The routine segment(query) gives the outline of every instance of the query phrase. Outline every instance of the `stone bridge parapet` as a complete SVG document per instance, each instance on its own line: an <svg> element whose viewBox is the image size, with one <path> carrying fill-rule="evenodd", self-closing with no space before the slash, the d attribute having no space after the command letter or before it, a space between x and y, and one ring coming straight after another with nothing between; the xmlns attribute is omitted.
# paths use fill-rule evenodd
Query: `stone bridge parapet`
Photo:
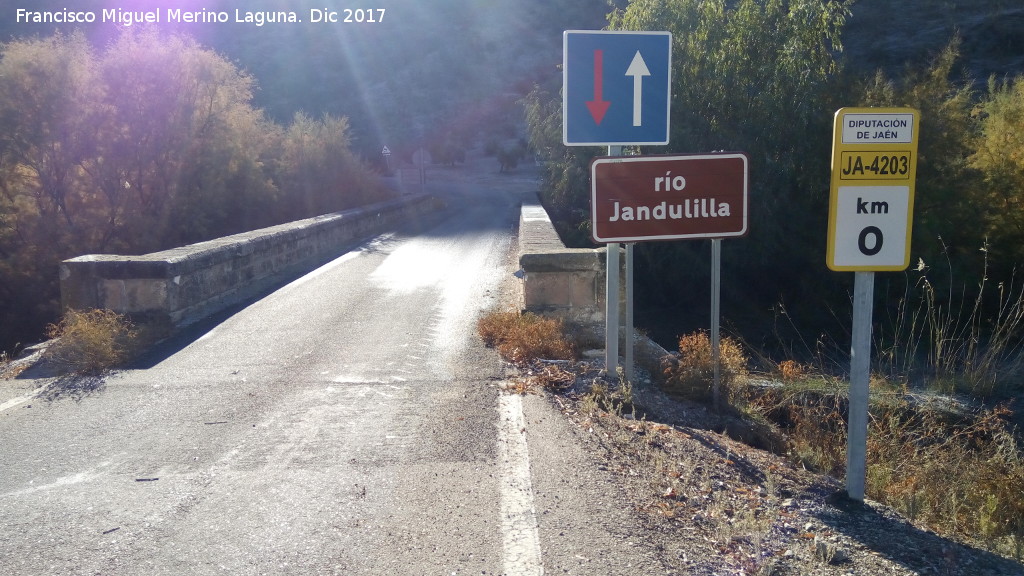
<svg viewBox="0 0 1024 576"><path fill-rule="evenodd" d="M438 207L438 201L429 195L416 195L288 223L153 253L135 256L107 255L86 255L63 261L60 267L62 309L106 309L128 314L137 320L167 322L176 326L185 325L256 296L333 259L357 242L402 223L425 215Z"/></svg>
<svg viewBox="0 0 1024 576"><path fill-rule="evenodd" d="M558 235L545 209L538 204L525 203L521 208L519 238L519 262L523 275L523 310L535 313L558 316L573 322L590 325L603 323L605 311L605 282L606 252L605 248L593 249L567 248Z"/></svg>

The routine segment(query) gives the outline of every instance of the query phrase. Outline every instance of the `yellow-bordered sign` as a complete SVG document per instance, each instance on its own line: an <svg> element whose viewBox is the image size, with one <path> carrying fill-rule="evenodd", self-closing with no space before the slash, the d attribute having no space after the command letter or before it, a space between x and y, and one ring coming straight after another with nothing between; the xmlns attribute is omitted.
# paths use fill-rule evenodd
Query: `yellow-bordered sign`
<svg viewBox="0 0 1024 576"><path fill-rule="evenodd" d="M842 108L835 113L832 159L827 264L834 271L904 271L909 265L918 148L919 111L908 108Z"/></svg>

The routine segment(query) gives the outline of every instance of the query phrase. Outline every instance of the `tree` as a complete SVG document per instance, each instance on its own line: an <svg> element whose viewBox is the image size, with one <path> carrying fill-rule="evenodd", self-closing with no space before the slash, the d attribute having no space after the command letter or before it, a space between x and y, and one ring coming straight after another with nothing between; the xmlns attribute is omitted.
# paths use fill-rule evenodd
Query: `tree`
<svg viewBox="0 0 1024 576"><path fill-rule="evenodd" d="M0 164L0 327L0 348L30 342L42 332L40 318L52 319L59 299L55 274L59 260L77 245L77 238L87 225L77 215L76 183L90 143L82 136L87 133L95 111L89 106L98 93L91 81L95 63L93 52L82 35L75 34L36 39L5 45L0 63Z"/></svg>
<svg viewBox="0 0 1024 576"><path fill-rule="evenodd" d="M980 129L975 150L968 160L970 166L982 174L984 184L980 188L980 200L987 209L981 230L992 242L995 254L1015 265L1024 261L1024 207L1021 197L1024 186L1024 116L1024 78L999 82L994 77L989 80L988 91L975 112L980 121Z"/></svg>
<svg viewBox="0 0 1024 576"><path fill-rule="evenodd" d="M105 87L101 107L109 114L95 155L89 164L90 184L103 193L107 210L106 240L99 249L106 249L114 237L138 250L187 243L249 228L267 221L257 215L268 208L276 193L261 174L261 156L274 129L250 103L255 80L221 57L184 36L161 36L154 30L123 34L109 46L100 64L100 83Z"/></svg>
<svg viewBox="0 0 1024 576"><path fill-rule="evenodd" d="M56 270L61 259L96 252L145 253L368 202L387 195L350 151L352 137L346 118L327 116L316 122L301 114L287 131L267 118L251 104L255 80L221 56L184 36L134 28L125 30L102 50L96 50L79 34L18 41L3 45L0 57L0 181L0 349L41 336L42 326L56 318L59 298Z"/></svg>
<svg viewBox="0 0 1024 576"><path fill-rule="evenodd" d="M977 224L983 217L985 203L977 197L978 174L967 161L975 144L978 125L973 113L975 99L970 82L957 82L952 78L960 55L960 38L954 37L933 59L928 65L920 69L907 68L899 79L890 80L880 71L852 90L860 95L862 106L904 106L919 109L921 120L912 249L915 255L930 263L940 257L963 255L976 252L985 240L984 231Z"/></svg>
<svg viewBox="0 0 1024 576"><path fill-rule="evenodd" d="M372 201L387 194L351 150L352 135L347 118L325 115L319 119L314 119L299 111L284 133L278 175L280 188L289 192L296 202L289 212L292 218L306 217L345 209Z"/></svg>
<svg viewBox="0 0 1024 576"><path fill-rule="evenodd" d="M673 33L672 123L668 151L699 152L722 150L746 152L750 159L749 236L725 243L725 286L744 287L738 304L765 311L786 293L804 303L833 288L834 277L806 272L822 267L824 260L829 168L828 157L832 105L830 91L839 70L840 36L851 3L837 0L638 0L610 16L611 28L622 30L667 30ZM704 244L697 242L644 244L638 252L638 273L658 280L641 286L646 298L659 303L678 302L683 286L703 284L709 271ZM799 276L806 279L794 285L792 278Z"/></svg>
<svg viewBox="0 0 1024 576"><path fill-rule="evenodd" d="M10 204L19 206L19 212L33 212L36 222L24 217L20 219L19 237L27 241L36 232L34 224L41 224L53 232L80 229L75 211L75 185L83 161L91 145L87 137L95 112L89 105L96 100L97 90L92 81L95 64L93 52L81 34L67 36L59 34L49 39L35 39L6 46L0 68L0 125L0 186ZM66 246L68 239L66 233L48 237L50 243Z"/></svg>
<svg viewBox="0 0 1024 576"><path fill-rule="evenodd" d="M751 157L751 173L756 174L758 186L751 198L751 227L758 238L751 251L759 261L770 253L791 248L793 234L820 229L807 220L822 203L819 192L826 181L829 119L827 112L828 88L839 67L835 57L841 51L840 32L849 12L849 2L812 0L673 0L639 0L611 16L612 28L626 30L667 30L673 33L672 126L669 150L688 152L719 150L743 150ZM792 226L778 227L779 221L786 221Z"/></svg>

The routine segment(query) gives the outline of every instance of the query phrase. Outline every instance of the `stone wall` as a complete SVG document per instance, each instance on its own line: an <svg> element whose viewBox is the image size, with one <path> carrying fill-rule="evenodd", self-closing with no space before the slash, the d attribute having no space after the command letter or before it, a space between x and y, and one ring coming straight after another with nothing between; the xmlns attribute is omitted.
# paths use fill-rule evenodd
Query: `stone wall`
<svg viewBox="0 0 1024 576"><path fill-rule="evenodd" d="M540 314L555 315L577 323L590 324L603 323L605 311L605 249L576 249L566 248L554 228L548 215L542 206L535 204L524 204L521 210L519 240L519 261L523 274L523 310Z"/></svg>
<svg viewBox="0 0 1024 576"><path fill-rule="evenodd" d="M190 323L259 294L331 260L359 241L437 208L437 200L427 195L416 195L336 213L316 217L140 256L86 255L61 262L60 271L62 307L78 309L100 308L128 314L141 321L152 320L179 325Z"/></svg>

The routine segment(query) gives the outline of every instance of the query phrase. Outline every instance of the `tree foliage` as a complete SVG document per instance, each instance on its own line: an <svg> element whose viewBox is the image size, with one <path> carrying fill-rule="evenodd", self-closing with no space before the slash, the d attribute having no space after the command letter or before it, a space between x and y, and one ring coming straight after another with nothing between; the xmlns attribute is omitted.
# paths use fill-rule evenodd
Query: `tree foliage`
<svg viewBox="0 0 1024 576"><path fill-rule="evenodd" d="M277 125L251 104L256 81L220 55L184 36L160 34L154 29L128 30L99 51L80 33L14 41L3 46L0 58L0 250L0 349L40 334L44 324L56 318L58 293L56 268L60 260L85 253L143 253L357 205L380 197L385 193L350 151L352 137L346 118L297 116L289 127Z"/></svg>
<svg viewBox="0 0 1024 576"><path fill-rule="evenodd" d="M922 119L919 140L918 174L916 184L913 244L919 256L930 262L947 249L960 256L977 251L984 241L985 234L975 225L984 210L984 203L977 202L976 193L979 174L967 163L980 126L972 110L976 104L970 83L954 81L954 74L960 53L960 39L955 37L927 65L918 69L908 68L899 78L889 79L880 71L855 89L865 106L905 106L917 109Z"/></svg>
<svg viewBox="0 0 1024 576"><path fill-rule="evenodd" d="M975 112L981 123L976 146L967 160L968 165L983 175L984 186L979 188L978 205L985 207L986 213L980 231L997 243L994 248L996 254L1015 263L1024 262L1024 200L1021 195L1024 190L1024 77L1018 76L1014 81L999 82L993 77L989 81L987 94L978 105Z"/></svg>
<svg viewBox="0 0 1024 576"><path fill-rule="evenodd" d="M742 150L750 156L752 181L749 210L751 237L728 244L734 272L730 285L758 283L763 291L777 298L787 286L763 278L766 263L792 270L769 277L781 279L822 261L823 243L813 242L813 235L825 226L815 218L815 209L828 204L822 189L827 186L828 115L829 81L839 70L835 57L841 51L840 32L849 13L848 2L812 0L681 0L639 0L611 16L611 28L629 30L667 30L673 33L672 124L669 151L700 152L715 150ZM703 246L691 242L686 248L656 245L643 249L641 262L651 270L668 268L670 272L658 274L670 284L693 283L693 260L706 260ZM652 295L657 298L674 298L659 281ZM689 256L670 253L689 249Z"/></svg>

